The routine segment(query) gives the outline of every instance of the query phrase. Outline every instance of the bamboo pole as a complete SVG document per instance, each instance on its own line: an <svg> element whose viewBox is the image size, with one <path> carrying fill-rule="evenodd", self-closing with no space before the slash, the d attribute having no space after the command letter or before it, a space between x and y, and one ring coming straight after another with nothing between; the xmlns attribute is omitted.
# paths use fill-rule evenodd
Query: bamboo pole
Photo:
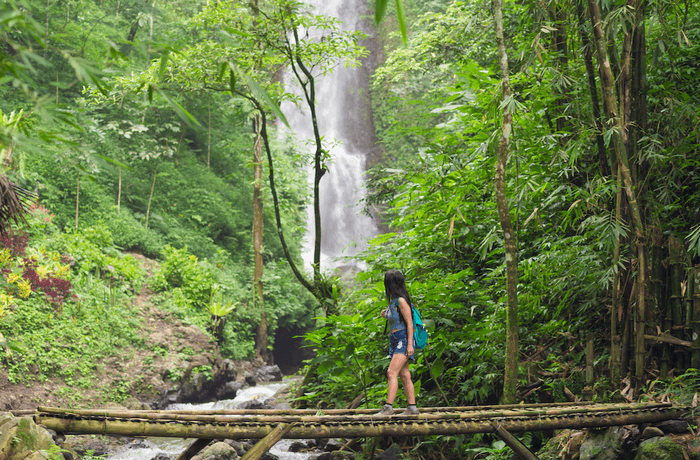
<svg viewBox="0 0 700 460"><path fill-rule="evenodd" d="M694 369L700 368L700 266L696 265L689 273L694 286L692 293L693 304L691 321L692 331L692 342L691 367L696 368Z"/></svg>
<svg viewBox="0 0 700 460"><path fill-rule="evenodd" d="M514 436L506 430L499 424L492 424L494 431L498 437L502 440L523 460L540 460L533 453Z"/></svg>
<svg viewBox="0 0 700 460"><path fill-rule="evenodd" d="M124 416L131 413L135 417L145 414L204 415L335 415L352 415L375 414L378 409L234 409L192 410L127 410L91 409L72 409L44 406L39 406L37 411L58 414L69 414L89 416ZM460 406L448 407L420 407L421 413L447 412L469 412L491 410L522 409L540 408L545 409L554 409L585 406L596 407L606 407L612 410L618 407L629 408L630 404L597 404L583 402L540 403L499 405ZM640 407L647 407L648 403L637 405ZM670 404L661 404L665 407Z"/></svg>
<svg viewBox="0 0 700 460"><path fill-rule="evenodd" d="M569 416L545 415L529 418L519 417L479 420L446 419L433 421L419 419L422 415L413 420L385 417L383 421L378 418L370 422L358 421L315 423L306 422L295 424L284 437L292 439L345 438L362 437L455 435L493 432L492 423L497 422L508 432L526 432L559 429L580 429L633 424L654 423L681 418L684 412L681 408L670 408L666 410L647 410L630 413L610 412L593 415L573 414ZM132 436L229 439L263 439L278 423L270 422L239 422L235 424L185 424L173 422L155 422L109 419L92 420L88 419L68 419L38 414L35 418L37 423L64 434L104 434Z"/></svg>
<svg viewBox="0 0 700 460"><path fill-rule="evenodd" d="M196 455L208 445L211 441L211 439L198 439L190 444L187 449L180 454L175 460L189 460Z"/></svg>
<svg viewBox="0 0 700 460"><path fill-rule="evenodd" d="M352 415L344 414L332 415L274 414L263 413L234 415L173 414L142 411L105 411L91 414L87 411L41 408L40 412L60 414L70 416L116 419L128 419L134 421L177 422L224 423L279 423L290 422L311 423L374 422L378 420L411 420L430 421L484 419L504 417L529 417L582 415L612 412L622 413L639 410L666 409L673 407L670 403L625 405L625 404L579 406L574 408L548 409L527 409L509 408L500 410L445 412L428 412L417 415L403 415L381 416L364 414Z"/></svg>
<svg viewBox="0 0 700 460"><path fill-rule="evenodd" d="M294 424L280 424L267 435L263 438L252 448L246 452L240 460L257 460L270 450L275 444L287 434Z"/></svg>
<svg viewBox="0 0 700 460"><path fill-rule="evenodd" d="M645 340L651 340L664 343L673 344L690 348L692 347L692 342L680 339L667 334L662 333L662 334L657 336L649 335L644 336Z"/></svg>

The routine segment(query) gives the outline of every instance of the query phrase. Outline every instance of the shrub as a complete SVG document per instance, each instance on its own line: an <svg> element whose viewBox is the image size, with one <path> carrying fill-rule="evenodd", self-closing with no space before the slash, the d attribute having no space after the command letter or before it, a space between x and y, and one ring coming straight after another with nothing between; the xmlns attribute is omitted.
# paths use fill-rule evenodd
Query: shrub
<svg viewBox="0 0 700 460"><path fill-rule="evenodd" d="M188 253L186 247L178 249L168 245L164 248L165 259L159 270L152 279L151 286L154 290L159 291L175 288L180 288L185 298L193 307L207 304L215 287L215 280L211 273L199 264L197 257Z"/></svg>

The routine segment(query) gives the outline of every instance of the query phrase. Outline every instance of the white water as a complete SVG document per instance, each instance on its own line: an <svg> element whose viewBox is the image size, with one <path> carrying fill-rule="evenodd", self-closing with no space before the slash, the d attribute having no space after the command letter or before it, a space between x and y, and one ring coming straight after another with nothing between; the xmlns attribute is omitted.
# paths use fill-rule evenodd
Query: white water
<svg viewBox="0 0 700 460"><path fill-rule="evenodd" d="M337 258L344 256L353 256L366 247L368 240L378 234L377 226L371 217L362 214L362 201L366 194L363 176L367 157L375 147L368 88L368 69L346 67L340 62L332 73L316 78L316 108L320 132L325 142L324 148L329 148L332 161L320 183L320 201L322 234L321 243L321 267L334 268L343 264ZM342 22L342 29L348 31L363 30L367 33L368 26L359 19L367 14L367 0L304 0L314 8L312 14L320 14L337 18ZM283 109L300 146L314 137L308 109L303 110L290 104L284 104ZM307 207L308 222L303 256L306 267L310 268L313 258L314 224L313 207ZM287 75L284 80L293 88L294 84L292 75ZM320 39L312 30L308 35ZM311 170L309 177L312 185L313 174Z"/></svg>
<svg viewBox="0 0 700 460"><path fill-rule="evenodd" d="M133 449L127 449L107 456L108 460L150 460L159 454L165 454L175 459L180 454L195 440L191 439L169 438L148 438L145 443L146 447L141 447ZM251 400L265 401L271 397L278 391L287 386L288 382L276 382L272 383L260 384L239 391L235 398L231 400L223 400L210 403L196 404L173 404L168 406L167 410L199 410L222 409L232 409L240 403ZM289 447L296 440L282 439L269 451L281 460L306 460L312 455L319 455L308 453L296 453L288 452Z"/></svg>

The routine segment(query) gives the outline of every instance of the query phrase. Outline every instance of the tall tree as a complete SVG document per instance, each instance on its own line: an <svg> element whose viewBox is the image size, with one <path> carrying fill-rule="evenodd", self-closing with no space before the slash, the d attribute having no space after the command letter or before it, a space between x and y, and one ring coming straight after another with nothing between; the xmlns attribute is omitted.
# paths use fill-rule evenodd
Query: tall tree
<svg viewBox="0 0 700 460"><path fill-rule="evenodd" d="M518 302L517 298L518 268L518 258L515 233L513 229L506 193L506 169L509 153L509 143L513 128L512 119L512 110L513 104L509 73L508 58L505 44L502 0L495 0L493 4L495 30L499 64L501 72L501 86L503 98L501 105L503 109L500 134L497 146L497 158L494 182L497 208L504 239L506 263L507 318L506 323L506 347L503 402L507 404L515 403L515 396L518 374Z"/></svg>

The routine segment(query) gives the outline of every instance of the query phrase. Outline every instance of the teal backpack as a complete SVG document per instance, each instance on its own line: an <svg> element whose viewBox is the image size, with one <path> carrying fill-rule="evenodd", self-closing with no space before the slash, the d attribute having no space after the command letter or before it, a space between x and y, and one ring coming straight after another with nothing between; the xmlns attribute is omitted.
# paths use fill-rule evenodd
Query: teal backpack
<svg viewBox="0 0 700 460"><path fill-rule="evenodd" d="M428 343L429 334L422 320L422 316L421 315L416 308L412 306L412 318L414 326L414 339L413 341L415 349L422 349L426 347Z"/></svg>
<svg viewBox="0 0 700 460"><path fill-rule="evenodd" d="M414 338L413 342L414 346L414 349L422 349L426 347L428 343L429 333L423 322L422 317L419 311L411 304L412 315L412 319L414 326ZM386 325L385 327L385 334L386 332ZM398 301L397 303L397 309L398 307ZM401 318L403 322L403 318L401 317Z"/></svg>

